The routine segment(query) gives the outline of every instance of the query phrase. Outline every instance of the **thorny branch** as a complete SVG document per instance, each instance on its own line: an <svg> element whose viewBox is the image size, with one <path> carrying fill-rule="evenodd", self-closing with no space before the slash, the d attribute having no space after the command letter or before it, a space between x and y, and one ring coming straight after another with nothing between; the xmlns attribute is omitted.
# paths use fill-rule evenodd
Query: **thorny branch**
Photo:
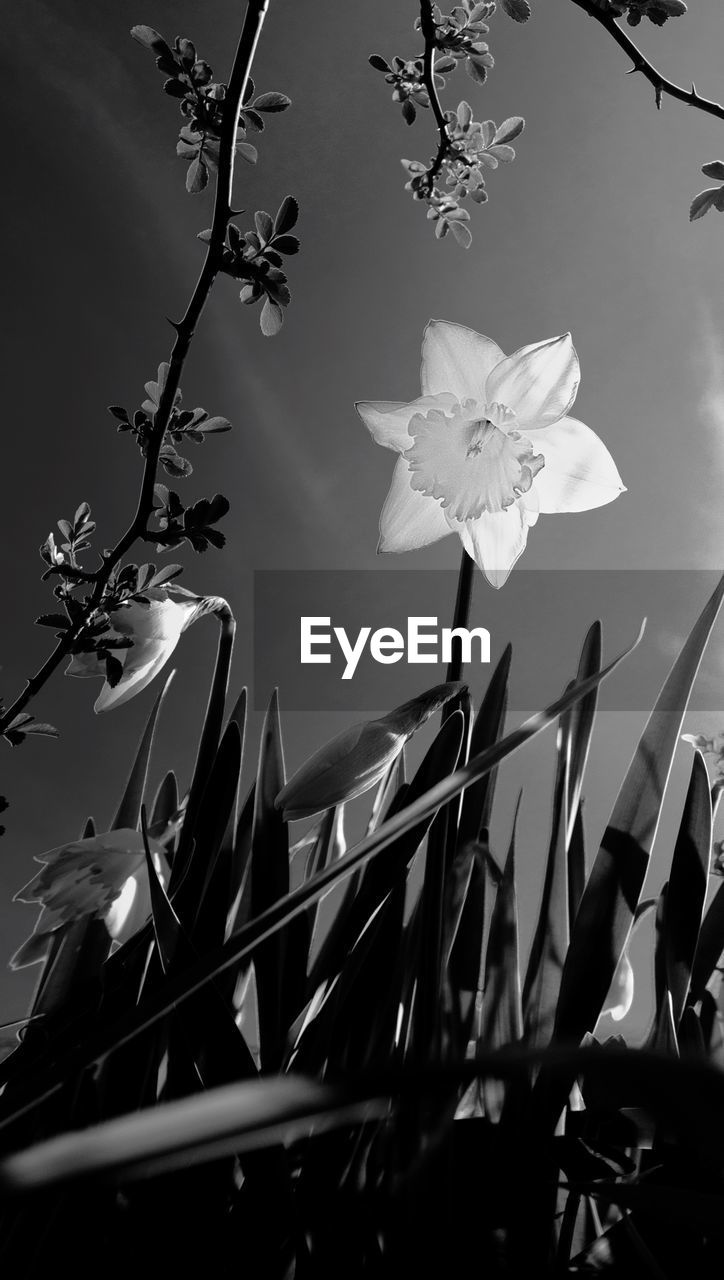
<svg viewBox="0 0 724 1280"><path fill-rule="evenodd" d="M595 0L572 0L573 4L580 8L602 26L630 59L633 64L631 74L639 72L650 82L655 91L656 105L660 109L663 95L669 96L724 121L724 106L699 95L693 83L690 91L685 89L664 77L645 57L634 42L618 24L612 14L599 7Z"/></svg>
<svg viewBox="0 0 724 1280"><path fill-rule="evenodd" d="M436 30L434 21L432 0L420 0L420 9L421 29L425 44L423 59L423 81L429 97L431 109L439 132L439 141L437 153L427 173L429 188L433 187L435 178L440 171L449 147L449 139L447 123L440 101L437 90L434 71L436 40Z"/></svg>
<svg viewBox="0 0 724 1280"><path fill-rule="evenodd" d="M36 695L71 651L99 605L113 570L137 540L145 538L154 503L154 492L161 450L196 327L221 267L228 224L233 215L232 194L237 123L260 34L271 0L248 0L247 7L225 99L211 233L203 266L182 320L173 325L176 335L169 361L169 371L154 419L153 432L149 441L135 515L128 527L111 551L104 556L102 567L96 573L74 572L64 574L93 584L93 590L84 602L82 614L62 636L46 661L27 682L24 689L0 717L0 737Z"/></svg>

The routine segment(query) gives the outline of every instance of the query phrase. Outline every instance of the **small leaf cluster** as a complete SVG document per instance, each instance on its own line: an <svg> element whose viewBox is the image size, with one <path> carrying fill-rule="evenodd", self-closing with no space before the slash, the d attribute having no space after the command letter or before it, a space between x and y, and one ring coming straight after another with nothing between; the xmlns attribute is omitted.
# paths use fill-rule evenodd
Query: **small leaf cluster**
<svg viewBox="0 0 724 1280"><path fill-rule="evenodd" d="M392 101L401 104L402 114L406 123L410 125L415 121L418 107L429 108L430 100L428 91L423 81L424 67L423 59L419 58L405 62L402 58L394 56L391 66L381 55L375 54L369 57L369 62L372 67L384 73L386 82L393 86ZM436 87L444 89L445 83L444 77L436 71L435 76Z"/></svg>
<svg viewBox="0 0 724 1280"><path fill-rule="evenodd" d="M724 213L724 186L704 189L694 199L690 207L690 221L697 220L701 218L712 208ZM714 161L706 164L701 168L704 175L717 181L724 183L724 162Z"/></svg>
<svg viewBox="0 0 724 1280"><path fill-rule="evenodd" d="M190 410L182 409L182 394L179 388L176 392L159 458L161 464L169 475L176 479L188 477L193 471L192 465L174 448L178 444L188 442L203 444L208 435L229 431L232 425L225 417L211 415L200 406ZM132 414L120 405L109 406L109 411L118 423L117 431L132 433L144 457L154 433L155 419L169 370L168 362L162 362L159 366L157 380L145 383L146 398L139 409Z"/></svg>
<svg viewBox="0 0 724 1280"><path fill-rule="evenodd" d="M434 222L436 236L443 239L450 231L457 242L467 248L471 244L470 215L462 202L468 198L479 205L488 201L484 172L516 158L510 142L522 132L525 121L516 115L497 127L493 121L475 121L471 106L463 100L456 110L442 110L437 93L446 86L445 76L463 63L470 78L482 85L494 63L486 38L490 31L488 21L497 7L491 0L465 0L448 14L435 4L425 6L414 27L426 38L425 54L408 61L395 56L391 64L377 53L368 59L393 87L393 100L402 104L403 117L409 125L415 121L418 107L433 108L440 136L437 151L427 164L417 160L401 160L408 177L406 188L415 199L426 202L428 219ZM523 22L531 15L527 0L501 0L504 11L516 21Z"/></svg>
<svg viewBox="0 0 724 1280"><path fill-rule="evenodd" d="M131 34L140 43L156 55L156 66L166 77L163 91L179 101L184 120L177 145L177 156L190 161L186 178L186 188L192 195L203 191L208 184L210 171L218 169L221 131L228 85L213 80L213 73L209 63L198 57L194 43L189 39L177 37L171 47L155 29L142 25L133 27ZM284 93L269 92L256 96L254 82L249 77L237 126L236 153L250 164L257 163L257 148L247 141L247 131L261 132L264 128L263 114L285 111L292 102Z"/></svg>
<svg viewBox="0 0 724 1280"><path fill-rule="evenodd" d="M105 593L103 607L95 611L71 646L70 654L93 654L105 667L105 674L109 684L113 687L119 682L124 666L115 655L117 651L132 648L134 643L130 637L117 635L113 631L109 614L124 600L129 599L132 593L119 587L118 591ZM132 571L136 566L126 566Z"/></svg>
<svg viewBox="0 0 724 1280"><path fill-rule="evenodd" d="M281 329L284 317L284 308L289 304L291 297L286 274L282 269L283 257L296 254L299 248L299 239L290 233L298 218L298 204L293 197L287 196L282 202L275 217L264 211L257 211L254 216L254 230L243 232L232 222L227 229L227 241L222 252L222 271L241 283L240 298L245 305L252 305L264 299L259 322L264 336L273 336ZM208 240L211 233L205 230L199 238Z"/></svg>
<svg viewBox="0 0 724 1280"><path fill-rule="evenodd" d="M155 496L158 504L153 510L158 523L158 529L154 535L158 551L164 551L178 546L187 541L197 553L204 553L210 544L220 550L225 544L225 536L214 526L229 512L230 504L222 494L216 494L212 499L201 499L189 507L185 507L178 494L159 483L155 487Z"/></svg>
<svg viewBox="0 0 724 1280"><path fill-rule="evenodd" d="M43 581L63 567L78 568L77 557L91 547L90 538L96 527L95 522L90 519L91 509L87 502L83 502L78 507L72 520L62 519L58 520L57 525L63 540L58 547L54 533L50 533L40 548L41 559L49 567L43 575Z"/></svg>
<svg viewBox="0 0 724 1280"><path fill-rule="evenodd" d="M496 5L490 2L477 3L473 0L463 0L462 4L454 8L450 14L444 14L438 5L433 6L432 19L435 31L436 50L444 57L436 65L437 70L452 70L458 62L464 62L467 73L478 83L485 83L488 71L494 67L494 59L485 38L489 33L488 19L493 15ZM422 21L419 17L415 25L417 30L422 29Z"/></svg>
<svg viewBox="0 0 724 1280"><path fill-rule="evenodd" d="M146 590L155 589L165 585L179 576L183 571L183 566L176 564L167 564L158 569L154 563L145 563L138 565L132 562L116 568L109 579L104 604L109 609L115 609L131 598L139 600L143 603L148 603L141 594Z"/></svg>
<svg viewBox="0 0 724 1280"><path fill-rule="evenodd" d="M469 103L462 101L456 111L445 112L448 145L441 162L440 171L444 184L430 183L430 168L419 161L402 160L402 164L408 174L406 186L415 199L427 201L428 219L435 222L435 236L442 238L451 232L462 247L469 247L473 238L468 225L470 214L460 203L468 197L476 204L487 202L484 169L496 169L500 163L510 163L515 157L515 150L510 144L524 129L524 119L513 116L497 127L493 121L475 122Z"/></svg>
<svg viewBox="0 0 724 1280"><path fill-rule="evenodd" d="M671 17L680 16L687 12L687 5L681 0L594 0L599 7L617 17L625 16L629 26L638 26L644 17L651 21L654 25L661 26Z"/></svg>

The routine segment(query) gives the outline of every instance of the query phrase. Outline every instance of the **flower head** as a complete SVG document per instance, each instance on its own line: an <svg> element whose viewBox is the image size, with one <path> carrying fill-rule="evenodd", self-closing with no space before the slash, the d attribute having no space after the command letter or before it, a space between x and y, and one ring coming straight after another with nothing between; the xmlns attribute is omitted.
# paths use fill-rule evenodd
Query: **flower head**
<svg viewBox="0 0 724 1280"><path fill-rule="evenodd" d="M432 320L425 330L422 352L422 396L414 402L358 402L357 410L376 442L400 454L380 520L379 552L399 552L420 548L454 531L493 586L501 587L526 545L528 530L542 513L581 511L608 503L625 490L607 447L586 425L568 416L581 380L578 359L569 334L520 349L508 358L492 340L460 325Z"/></svg>
<svg viewBox="0 0 724 1280"><path fill-rule="evenodd" d="M104 918L113 936L119 935L124 919L114 919L114 908L127 888L135 881L148 895L145 868L145 848L142 833L131 828L122 828L70 842L37 856L35 860L43 865L41 871L15 895L14 900L42 907L33 932L10 961L13 968L21 968L44 957L51 935L63 926L83 917ZM168 864L165 857L165 848L177 832L180 816L175 814L173 820L149 839L149 850L157 871L165 882L168 875ZM146 914L150 913L150 900Z"/></svg>
<svg viewBox="0 0 724 1280"><path fill-rule="evenodd" d="M151 682L170 658L184 630L200 617L221 607L224 602L217 597L200 597L174 584L145 590L141 594L130 598L109 614L112 632L103 634L102 639L131 639L131 647L113 650L121 672L114 683L109 683L103 649L74 654L65 674L81 677L106 676L106 682L95 704L95 712L108 710L127 701Z"/></svg>

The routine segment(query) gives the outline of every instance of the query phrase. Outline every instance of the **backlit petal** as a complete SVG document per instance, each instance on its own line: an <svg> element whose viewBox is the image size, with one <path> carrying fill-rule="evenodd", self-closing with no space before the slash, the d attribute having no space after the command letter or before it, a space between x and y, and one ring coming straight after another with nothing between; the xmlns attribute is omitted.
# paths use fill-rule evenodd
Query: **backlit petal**
<svg viewBox="0 0 724 1280"><path fill-rule="evenodd" d="M187 625L194 619L204 598L192 597L179 603L163 595L163 599L151 599L148 603L143 600L133 598L112 613L110 621L120 634L128 635L141 642L150 641L173 641L174 645Z"/></svg>
<svg viewBox="0 0 724 1280"><path fill-rule="evenodd" d="M564 418L560 422L534 433L532 438L536 447L545 458L545 465L533 482L539 498L541 512L546 513L581 511L604 505L619 496L625 489L611 454L596 434L584 424L572 418Z"/></svg>
<svg viewBox="0 0 724 1280"><path fill-rule="evenodd" d="M126 702L147 687L163 667L175 649L178 637L171 642L149 642L144 646L143 661L140 657L140 646L133 646L136 651L135 658L128 659L124 666L124 672L118 684L113 688L106 683L94 705L94 710L98 713L114 708ZM133 655L135 650L128 650L129 654Z"/></svg>
<svg viewBox="0 0 724 1280"><path fill-rule="evenodd" d="M524 347L500 363L491 373L486 386L487 400L500 402L515 411L520 428L531 430L556 422L565 415L573 404L580 380L579 361L569 333L561 337Z"/></svg>
<svg viewBox="0 0 724 1280"><path fill-rule="evenodd" d="M449 392L461 400L470 398L484 404L486 383L495 366L505 359L504 354L494 341L462 325L431 319L425 330L422 347L421 384L423 396Z"/></svg>
<svg viewBox="0 0 724 1280"><path fill-rule="evenodd" d="M386 401L379 402L359 401L355 406L360 417L377 443L385 447L401 452L410 447L412 441L408 433L408 424L414 415L429 408L445 408L454 406L456 402L455 396L450 395L436 396L423 396L412 402L402 402Z"/></svg>
<svg viewBox="0 0 724 1280"><path fill-rule="evenodd" d="M404 459L400 458L396 464L390 489L380 517L380 537L377 552L400 552L417 549L445 537L452 531L437 501L412 489L410 482L411 474Z"/></svg>
<svg viewBox="0 0 724 1280"><path fill-rule="evenodd" d="M520 501L525 510L527 523L529 527L533 527L537 523L540 512L540 504L539 495L535 483L528 491L522 495Z"/></svg>
<svg viewBox="0 0 724 1280"><path fill-rule="evenodd" d="M526 546L528 530L528 521L525 509L519 501L502 512L485 514L460 526L460 535L466 551L476 562L490 583L498 589L505 583L514 565Z"/></svg>

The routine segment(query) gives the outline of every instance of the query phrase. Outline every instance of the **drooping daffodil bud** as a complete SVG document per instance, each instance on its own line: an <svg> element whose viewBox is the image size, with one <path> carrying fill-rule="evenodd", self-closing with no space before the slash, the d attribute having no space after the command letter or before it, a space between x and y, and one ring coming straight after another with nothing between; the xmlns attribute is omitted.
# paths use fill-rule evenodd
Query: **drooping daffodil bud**
<svg viewBox="0 0 724 1280"><path fill-rule="evenodd" d="M436 686L380 718L360 723L342 731L308 759L280 791L275 801L276 807L282 810L286 820L305 818L357 797L377 784L411 735L450 699L460 694L466 686L458 682L450 682Z"/></svg>

